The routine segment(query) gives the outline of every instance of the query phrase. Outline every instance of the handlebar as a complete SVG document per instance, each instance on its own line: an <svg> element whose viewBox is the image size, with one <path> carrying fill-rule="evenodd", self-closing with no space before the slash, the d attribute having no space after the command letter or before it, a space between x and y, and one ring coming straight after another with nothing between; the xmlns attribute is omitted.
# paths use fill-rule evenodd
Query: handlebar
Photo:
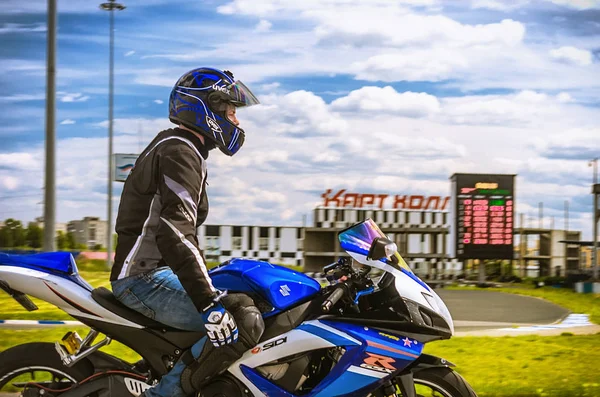
<svg viewBox="0 0 600 397"><path fill-rule="evenodd" d="M346 291L346 288L344 284L338 284L335 289L333 293L323 302L322 307L323 312L329 312L329 311L344 295Z"/></svg>

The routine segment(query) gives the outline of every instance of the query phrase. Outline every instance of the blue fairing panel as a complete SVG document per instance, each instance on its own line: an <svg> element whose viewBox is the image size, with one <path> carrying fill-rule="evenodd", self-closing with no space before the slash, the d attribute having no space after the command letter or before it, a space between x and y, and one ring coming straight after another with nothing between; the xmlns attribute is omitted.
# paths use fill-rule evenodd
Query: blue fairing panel
<svg viewBox="0 0 600 397"><path fill-rule="evenodd" d="M74 258L70 252L47 252L44 253L25 255L0 253L0 265L14 266L41 271L72 281L90 291L94 288L80 277Z"/></svg>
<svg viewBox="0 0 600 397"><path fill-rule="evenodd" d="M277 309L285 309L309 298L320 291L320 284L315 280L303 274L284 267L271 264L267 262L247 259L233 259L216 268L212 269L209 273L214 285L218 288L241 292L255 293L261 296Z"/></svg>
<svg viewBox="0 0 600 397"><path fill-rule="evenodd" d="M0 253L0 264L18 266L28 265L28 267L38 268L54 272L58 272L70 275L77 273L77 268L70 252L48 252L47 253L43 253L27 255L17 255Z"/></svg>

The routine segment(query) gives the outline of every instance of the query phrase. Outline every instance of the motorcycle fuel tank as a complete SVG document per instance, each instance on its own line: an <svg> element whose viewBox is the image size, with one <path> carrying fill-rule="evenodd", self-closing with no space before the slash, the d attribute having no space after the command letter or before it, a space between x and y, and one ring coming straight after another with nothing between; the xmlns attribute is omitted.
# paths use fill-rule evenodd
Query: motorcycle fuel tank
<svg viewBox="0 0 600 397"><path fill-rule="evenodd" d="M317 281L303 274L281 266L271 264L265 261L237 258L224 263L218 267L211 269L209 273L215 287L224 290L228 290L232 292L241 292L254 293L260 295L278 310L283 310L292 306L299 302L307 300L312 296L318 293L321 287Z"/></svg>

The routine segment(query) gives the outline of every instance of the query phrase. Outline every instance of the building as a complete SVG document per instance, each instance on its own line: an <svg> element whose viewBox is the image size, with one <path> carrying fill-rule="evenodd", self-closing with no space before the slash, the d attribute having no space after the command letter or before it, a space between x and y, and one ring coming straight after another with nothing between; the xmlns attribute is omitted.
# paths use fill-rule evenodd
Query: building
<svg viewBox="0 0 600 397"><path fill-rule="evenodd" d="M305 272L321 272L323 267L349 255L339 247L338 233L346 228L369 218L373 219L390 239L396 243L399 251L414 272L424 278L452 278L478 270L473 259L467 259L463 262L451 256L450 246L453 242L450 232L452 214L449 210L450 197L414 195L398 195L349 193L343 190L334 194L329 190L322 195L324 204L313 209L313 224L307 227L211 225L202 225L199 230L200 245L208 261L222 262L235 257L248 257L288 265L302 265ZM580 254L579 245L561 243L565 240L580 241L581 232L549 229L525 228L516 228L510 225L514 235L509 246L512 259L503 259L503 264L511 263L518 276L563 276L580 270Z"/></svg>
<svg viewBox="0 0 600 397"><path fill-rule="evenodd" d="M68 222L67 227L67 233L73 233L76 243L85 245L90 249L92 249L98 245L104 246L106 241L107 221L102 221L97 217L86 217L82 220Z"/></svg>
<svg viewBox="0 0 600 397"><path fill-rule="evenodd" d="M67 227L67 223L62 223L56 222L55 225L55 234L58 235L58 232L63 232L61 233L66 234L68 229ZM44 218L42 217L37 217L33 223L34 223L39 227L43 229L44 229Z"/></svg>
<svg viewBox="0 0 600 397"><path fill-rule="evenodd" d="M539 228L520 228L515 230L515 240L520 241L515 246L515 272L522 277L553 276L565 276L571 273L575 273L580 271L582 261L581 260L580 245L576 244L566 244L561 241L579 241L581 238L581 232Z"/></svg>
<svg viewBox="0 0 600 397"><path fill-rule="evenodd" d="M221 263L232 258L245 257L268 261L275 264L296 265L302 265L303 253L303 241L302 228L298 227L264 226L218 225L201 225L198 231L200 245L208 262L217 262Z"/></svg>
<svg viewBox="0 0 600 397"><path fill-rule="evenodd" d="M304 244L304 267L306 271L320 271L322 267L335 261L340 257L348 255L339 247L338 233L345 228L369 218L373 219L387 236L396 243L400 253L414 271L418 274L458 274L462 268L462 264L456 260L448 257L448 235L449 225L448 213L440 210L374 209L326 207L316 207L313 213L315 226L306 228Z"/></svg>
<svg viewBox="0 0 600 397"><path fill-rule="evenodd" d="M592 268L592 257L593 247L591 246L582 246L581 249L581 268L584 270L591 270ZM600 266L600 248L597 253L599 254L596 256L597 260L597 265Z"/></svg>

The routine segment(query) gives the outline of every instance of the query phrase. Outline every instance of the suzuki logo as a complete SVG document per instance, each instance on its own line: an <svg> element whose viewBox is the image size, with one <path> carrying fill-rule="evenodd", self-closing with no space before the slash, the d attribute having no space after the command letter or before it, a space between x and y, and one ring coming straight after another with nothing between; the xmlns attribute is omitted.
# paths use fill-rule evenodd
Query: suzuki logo
<svg viewBox="0 0 600 397"><path fill-rule="evenodd" d="M289 296L291 291L291 289L286 285L282 285L279 290L279 291L282 295L283 296Z"/></svg>

